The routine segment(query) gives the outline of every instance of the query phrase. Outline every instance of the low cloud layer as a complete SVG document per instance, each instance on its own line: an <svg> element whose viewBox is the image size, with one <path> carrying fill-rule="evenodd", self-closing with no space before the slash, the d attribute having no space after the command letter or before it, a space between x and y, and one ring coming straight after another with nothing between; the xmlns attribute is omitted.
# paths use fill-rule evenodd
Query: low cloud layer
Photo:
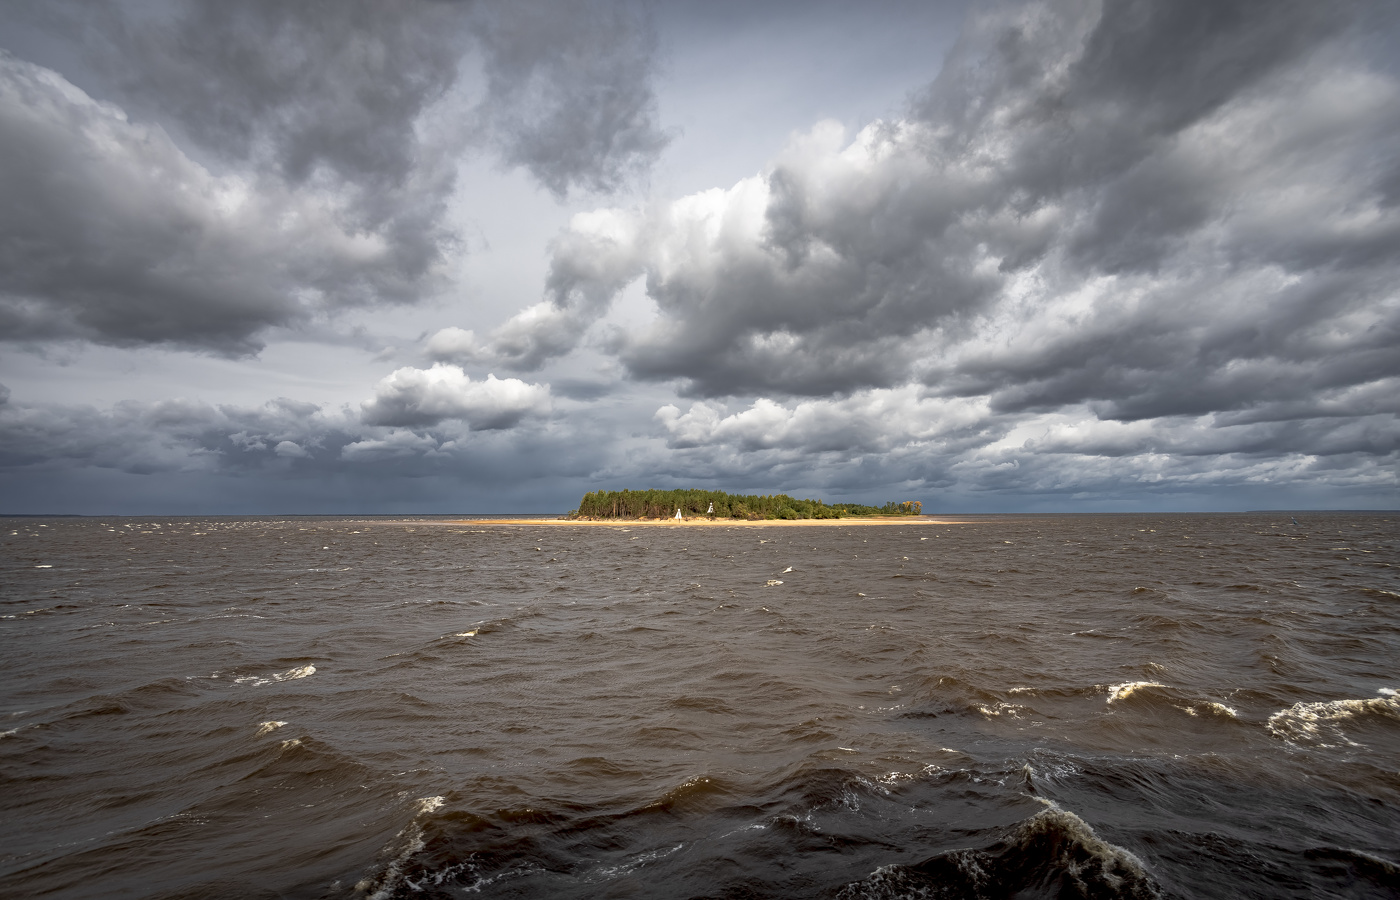
<svg viewBox="0 0 1400 900"><path fill-rule="evenodd" d="M1201 499L1273 487L1290 498L1310 490L1350 497L1355 504L1393 493L1400 454L1396 440L1397 401L1388 400L1340 416L1302 415L1285 419L1241 420L1227 415L1173 416L1127 422L1102 419L1085 406L1066 406L1051 412L1004 413L994 410L985 398L940 397L912 384L898 389L872 389L838 399L807 399L784 405L764 398L733 411L713 401L698 401L683 412L674 403L661 407L655 415L671 449L690 466L706 468L712 477L762 482L778 477L843 488L871 482L898 485L921 497L999 498L1108 497L1147 493L1165 497L1185 495ZM1400 383L1391 383L1388 396L1400 396Z"/></svg>
<svg viewBox="0 0 1400 900"><path fill-rule="evenodd" d="M334 408L282 398L254 407L176 399L152 403L124 402L108 407L0 402L0 471L41 473L78 467L105 469L134 474L183 473L278 477L299 475L314 478L344 475L374 461L395 460L395 474L420 475L453 470L482 456L509 457L515 440L541 440L548 428L538 417L550 408L547 388L510 379L475 382L450 369L417 370L403 369L385 378L358 415L347 408ZM528 437L509 433L518 426Z"/></svg>

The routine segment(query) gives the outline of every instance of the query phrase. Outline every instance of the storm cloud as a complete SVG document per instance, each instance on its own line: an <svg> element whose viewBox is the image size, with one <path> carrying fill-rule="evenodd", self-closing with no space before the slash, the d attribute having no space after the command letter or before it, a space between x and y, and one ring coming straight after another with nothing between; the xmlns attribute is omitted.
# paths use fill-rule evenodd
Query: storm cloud
<svg viewBox="0 0 1400 900"><path fill-rule="evenodd" d="M554 441L538 414L548 410L548 391L540 386L493 379L474 383L456 373L405 369L386 377L360 412L282 398L256 406L240 406L180 398L150 403L127 401L110 406L0 403L0 469L33 475L80 466L137 474L180 473L278 477L327 477L352 473L363 464L392 459L396 475L423 475L459 471L470 462L515 453L508 429L521 426L536 441Z"/></svg>
<svg viewBox="0 0 1400 900"><path fill-rule="evenodd" d="M665 145L651 86L654 39L642 7L576 5L352 2L329 4L191 2L172 4L105 3L22 5L14 16L85 58L103 94L95 97L52 70L10 55L0 59L0 141L6 152L0 225L0 334L9 339L75 338L124 346L161 343L234 355L257 351L268 326L298 326L347 308L416 302L444 291L443 269L461 246L446 217L463 154L482 149L528 171L556 195L616 189L645 172Z"/></svg>
<svg viewBox="0 0 1400 900"><path fill-rule="evenodd" d="M8 153L0 178L0 330L9 340L74 337L126 346L164 342L236 354L257 349L256 334L267 326L291 324L328 307L413 298L427 274L421 264L405 264L391 239L352 227L332 203L312 190L257 184L238 174L217 175L184 154L160 127L132 123L120 109L93 100L54 72L0 54L0 137Z"/></svg>

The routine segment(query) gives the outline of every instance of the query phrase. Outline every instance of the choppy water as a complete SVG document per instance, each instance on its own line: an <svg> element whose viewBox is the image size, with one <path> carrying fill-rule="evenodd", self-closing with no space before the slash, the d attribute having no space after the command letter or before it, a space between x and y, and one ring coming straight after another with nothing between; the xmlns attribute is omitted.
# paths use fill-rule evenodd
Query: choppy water
<svg viewBox="0 0 1400 900"><path fill-rule="evenodd" d="M325 519L5 519L0 552L0 882L5 896L50 897L1291 897L1400 895L1400 515L1261 515L1000 517L959 525L715 528L442 525Z"/></svg>

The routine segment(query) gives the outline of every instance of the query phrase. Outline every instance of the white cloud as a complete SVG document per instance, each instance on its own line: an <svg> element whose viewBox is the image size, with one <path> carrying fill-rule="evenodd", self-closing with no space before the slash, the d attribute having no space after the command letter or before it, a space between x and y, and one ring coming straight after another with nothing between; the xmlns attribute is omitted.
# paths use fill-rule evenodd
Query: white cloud
<svg viewBox="0 0 1400 900"><path fill-rule="evenodd" d="M426 354L435 361L450 362L476 362L484 355L474 331L453 326L439 330L429 337L425 347Z"/></svg>
<svg viewBox="0 0 1400 900"><path fill-rule="evenodd" d="M459 328L444 329L430 339L428 353L436 359L493 362L519 370L536 370L550 359L570 353L581 343L588 328L605 314L615 295L641 274L644 251L643 219L633 211L607 208L573 215L569 227L551 243L552 260L546 286L548 299L525 308L494 330L485 344L478 344L474 335Z"/></svg>
<svg viewBox="0 0 1400 900"><path fill-rule="evenodd" d="M508 429L527 416L547 414L552 406L548 385L532 384L514 378L498 379L491 374L483 381L473 381L459 366L437 363L427 370L409 367L399 369L380 381L375 390L375 395L361 404L362 420L370 425L415 426L433 425L446 420L461 420L475 430Z"/></svg>
<svg viewBox="0 0 1400 900"><path fill-rule="evenodd" d="M276 445L273 449L276 454L280 457L296 459L309 457L310 454L302 447L296 443L288 440L283 440Z"/></svg>

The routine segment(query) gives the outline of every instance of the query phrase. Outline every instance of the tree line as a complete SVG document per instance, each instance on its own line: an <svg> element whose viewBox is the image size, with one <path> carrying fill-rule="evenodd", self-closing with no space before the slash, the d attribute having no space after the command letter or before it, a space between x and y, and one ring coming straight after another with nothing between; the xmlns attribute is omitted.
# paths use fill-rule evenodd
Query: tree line
<svg viewBox="0 0 1400 900"><path fill-rule="evenodd" d="M828 504L819 499L799 499L783 494L761 495L742 495L710 490L649 490L596 491L585 494L577 509L568 512L568 518L636 519L643 518L672 518L678 508L685 517L710 515L716 518L741 519L828 519L852 516L921 516L921 501L888 502L880 507L848 503Z"/></svg>

